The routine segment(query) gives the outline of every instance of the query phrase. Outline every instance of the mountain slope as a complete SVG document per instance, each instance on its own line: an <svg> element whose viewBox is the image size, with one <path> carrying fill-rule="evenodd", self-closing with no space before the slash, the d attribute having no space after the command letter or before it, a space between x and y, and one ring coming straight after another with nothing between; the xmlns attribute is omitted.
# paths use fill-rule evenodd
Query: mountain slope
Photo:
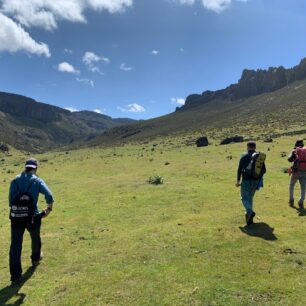
<svg viewBox="0 0 306 306"><path fill-rule="evenodd" d="M204 133L212 137L219 138L237 134L248 137L253 137L263 135L272 135L280 133L286 133L289 131L298 131L306 127L306 118L304 115L306 108L306 80L294 82L276 91L237 100L221 99L217 99L180 110L165 116L149 120L138 122L129 126L122 126L107 131L91 143L96 144L111 144L117 142L142 141L168 135L196 133L200 134Z"/></svg>
<svg viewBox="0 0 306 306"><path fill-rule="evenodd" d="M135 121L128 119L113 119L107 116L88 111L75 112L71 112L55 106L37 102L35 100L19 95L4 92L0 92L0 140L5 142L19 149L24 149L30 151L37 151L44 150L72 143L76 141L91 139L100 134L108 129L125 124L129 124Z"/></svg>

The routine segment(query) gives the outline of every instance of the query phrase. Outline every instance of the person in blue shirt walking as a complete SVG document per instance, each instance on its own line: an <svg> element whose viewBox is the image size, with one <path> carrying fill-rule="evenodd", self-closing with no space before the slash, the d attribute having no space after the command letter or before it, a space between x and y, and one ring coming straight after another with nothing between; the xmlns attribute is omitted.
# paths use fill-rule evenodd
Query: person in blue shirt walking
<svg viewBox="0 0 306 306"><path fill-rule="evenodd" d="M34 266L38 265L41 259L41 240L40 235L41 219L49 215L52 210L54 200L51 191L43 180L36 175L38 164L38 160L31 158L25 162L25 171L16 177L10 184L9 197L9 206L12 207L14 200L20 193L27 193L32 197L34 206L34 214L32 220L24 224L20 224L11 218L11 242L9 256L9 264L12 284L18 283L21 278L22 272L21 257L23 237L26 228L30 234L31 238L32 253L31 258L33 267ZM47 204L47 208L40 212L37 204L40 193L44 195Z"/></svg>

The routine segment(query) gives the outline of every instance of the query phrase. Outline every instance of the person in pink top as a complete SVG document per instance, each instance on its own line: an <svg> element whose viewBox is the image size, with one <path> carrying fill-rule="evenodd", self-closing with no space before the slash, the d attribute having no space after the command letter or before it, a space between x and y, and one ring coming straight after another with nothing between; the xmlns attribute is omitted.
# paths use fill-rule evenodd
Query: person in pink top
<svg viewBox="0 0 306 306"><path fill-rule="evenodd" d="M298 202L299 209L304 210L304 204L306 188L306 147L304 147L303 139L298 139L295 144L295 146L288 158L288 161L294 163L289 170L291 175L289 187L289 206L294 207L294 188L298 180L301 188L301 193L300 198Z"/></svg>

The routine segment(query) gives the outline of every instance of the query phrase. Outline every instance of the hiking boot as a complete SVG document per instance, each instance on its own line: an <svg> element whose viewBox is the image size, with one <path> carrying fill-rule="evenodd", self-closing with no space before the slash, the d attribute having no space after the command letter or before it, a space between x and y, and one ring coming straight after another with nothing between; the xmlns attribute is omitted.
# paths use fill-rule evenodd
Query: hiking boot
<svg viewBox="0 0 306 306"><path fill-rule="evenodd" d="M294 199L292 199L288 201L288 203L290 207L294 207Z"/></svg>
<svg viewBox="0 0 306 306"><path fill-rule="evenodd" d="M253 212L249 214L246 214L246 223L248 226L254 223L253 220L253 219L255 216L256 215L255 212Z"/></svg>
<svg viewBox="0 0 306 306"><path fill-rule="evenodd" d="M304 210L304 206L303 202L299 201L298 203L299 209Z"/></svg>

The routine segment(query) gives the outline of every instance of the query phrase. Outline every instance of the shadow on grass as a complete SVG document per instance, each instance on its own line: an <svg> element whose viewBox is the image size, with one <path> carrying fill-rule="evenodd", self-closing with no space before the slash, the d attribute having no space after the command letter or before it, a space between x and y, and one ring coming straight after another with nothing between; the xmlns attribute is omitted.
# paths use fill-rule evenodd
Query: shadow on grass
<svg viewBox="0 0 306 306"><path fill-rule="evenodd" d="M301 210L303 209L298 209L298 213L299 211L298 216L302 216L300 217L305 216L306 216L306 213L305 209Z"/></svg>
<svg viewBox="0 0 306 306"><path fill-rule="evenodd" d="M295 206L291 206L291 208L295 209L297 212L299 217L300 216L303 217L301 216L306 216L306 210L305 209L301 209L301 208Z"/></svg>
<svg viewBox="0 0 306 306"><path fill-rule="evenodd" d="M306 210L305 209L293 206L292 208L294 208L297 212L299 217L305 217L306 215Z"/></svg>
<svg viewBox="0 0 306 306"><path fill-rule="evenodd" d="M29 280L37 268L35 266L33 267L29 267L26 272L22 275L22 277L21 281L17 284L5 287L0 290L0 305L7 306L17 306L22 305L24 300L26 296L24 293L19 292L19 291L24 284L25 284L27 280ZM15 296L17 299L15 302L7 304L8 301Z"/></svg>
<svg viewBox="0 0 306 306"><path fill-rule="evenodd" d="M250 236L258 237L263 239L273 241L277 240L277 238L274 234L274 228L272 228L267 224L262 222L260 223L255 223L251 225L243 227L239 227L242 232Z"/></svg>

